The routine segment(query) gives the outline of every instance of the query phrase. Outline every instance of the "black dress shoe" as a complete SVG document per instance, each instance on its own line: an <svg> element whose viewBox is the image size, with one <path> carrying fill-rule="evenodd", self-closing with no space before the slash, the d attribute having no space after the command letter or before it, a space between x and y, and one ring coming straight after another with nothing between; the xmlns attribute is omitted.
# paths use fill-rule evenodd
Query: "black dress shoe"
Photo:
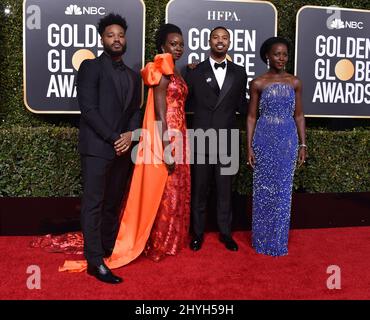
<svg viewBox="0 0 370 320"><path fill-rule="evenodd" d="M98 266L88 265L87 272L88 274L93 276L99 280L103 282L113 284L117 284L123 282L123 279L119 277L114 275L111 271L105 264L102 264Z"/></svg>
<svg viewBox="0 0 370 320"><path fill-rule="evenodd" d="M192 251L197 251L201 249L203 242L203 237L201 236L194 236L191 241L190 244L190 249L194 250Z"/></svg>
<svg viewBox="0 0 370 320"><path fill-rule="evenodd" d="M229 236L221 234L219 239L220 239L221 242L224 243L225 246L228 250L233 251L238 251L238 247L237 243L233 240L231 236Z"/></svg>

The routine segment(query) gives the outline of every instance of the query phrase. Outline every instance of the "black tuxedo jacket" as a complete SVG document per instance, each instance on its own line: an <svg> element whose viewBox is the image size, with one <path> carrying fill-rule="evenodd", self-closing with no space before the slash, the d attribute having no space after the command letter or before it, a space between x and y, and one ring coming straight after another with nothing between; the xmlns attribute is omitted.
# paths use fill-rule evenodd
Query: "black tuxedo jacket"
<svg viewBox="0 0 370 320"><path fill-rule="evenodd" d="M233 63L227 60L227 69L225 79L221 90L220 90L208 58L192 70L188 70L185 78L188 85L189 92L187 102L187 110L194 112L192 125L193 129L202 129L206 130L211 128L216 129L230 129L237 128L236 117L236 111L246 115L248 104L246 97L247 76L244 68ZM230 137L228 137L228 143L230 143Z"/></svg>
<svg viewBox="0 0 370 320"><path fill-rule="evenodd" d="M131 69L124 65L128 80L127 97L123 102L120 90L120 85L109 70L112 70L112 61L110 57L103 53L97 58L90 60L84 60L79 69L77 77L77 89L78 101L81 112L79 139L79 152L84 155L89 155L101 157L107 159L113 159L115 155L113 144L120 134L125 132L134 130L140 127L141 116L140 105L140 80L138 75Z"/></svg>

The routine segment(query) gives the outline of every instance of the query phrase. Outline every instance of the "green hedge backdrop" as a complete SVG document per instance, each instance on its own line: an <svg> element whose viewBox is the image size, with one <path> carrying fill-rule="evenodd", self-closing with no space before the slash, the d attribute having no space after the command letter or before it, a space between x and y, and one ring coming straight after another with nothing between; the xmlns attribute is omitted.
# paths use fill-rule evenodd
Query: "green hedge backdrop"
<svg viewBox="0 0 370 320"><path fill-rule="evenodd" d="M26 110L23 103L22 26L23 0L0 0L0 197L42 196L49 197L76 196L80 195L81 187L79 156L76 149L78 128L77 130L78 117L70 115L66 116L36 115ZM294 187L296 191L315 192L351 192L370 191L369 166L370 136L370 119L312 119L307 121L307 136L310 157L307 166L296 171ZM278 10L278 34L288 38L294 45L295 33L295 20L297 11L304 5L334 5L351 8L370 9L369 0L345 1L320 0L304 1L277 0L272 2ZM154 43L154 34L159 25L164 22L167 0L144 0L146 7L146 61L151 60L155 54ZM243 151L239 173L235 179L234 189L241 194L251 193L251 172L245 167L245 136L243 131L241 137ZM294 51L292 49L288 71L293 72ZM4 8L9 8L11 12L8 16L4 12ZM245 119L240 119L242 124Z"/></svg>

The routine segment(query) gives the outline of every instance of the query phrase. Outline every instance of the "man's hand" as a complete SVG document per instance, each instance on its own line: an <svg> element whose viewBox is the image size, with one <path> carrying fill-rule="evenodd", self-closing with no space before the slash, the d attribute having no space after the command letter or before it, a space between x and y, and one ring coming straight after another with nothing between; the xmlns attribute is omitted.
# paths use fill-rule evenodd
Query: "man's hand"
<svg viewBox="0 0 370 320"><path fill-rule="evenodd" d="M129 150L130 147L132 142L132 132L130 131L123 133L119 136L121 137L115 141L114 146L116 153L117 156L120 156Z"/></svg>
<svg viewBox="0 0 370 320"><path fill-rule="evenodd" d="M187 65L188 68L192 70L196 68L199 63L198 61L196 62L194 62Z"/></svg>

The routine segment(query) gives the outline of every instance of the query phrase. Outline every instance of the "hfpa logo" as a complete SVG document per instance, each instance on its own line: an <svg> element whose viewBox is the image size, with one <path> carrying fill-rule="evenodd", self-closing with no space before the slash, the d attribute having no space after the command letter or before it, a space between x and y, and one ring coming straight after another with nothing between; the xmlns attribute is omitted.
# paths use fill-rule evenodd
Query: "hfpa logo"
<svg viewBox="0 0 370 320"><path fill-rule="evenodd" d="M65 10L65 15L105 15L105 8L103 7L84 7L86 6L79 7L78 5L74 5L70 4L72 5L67 6Z"/></svg>

